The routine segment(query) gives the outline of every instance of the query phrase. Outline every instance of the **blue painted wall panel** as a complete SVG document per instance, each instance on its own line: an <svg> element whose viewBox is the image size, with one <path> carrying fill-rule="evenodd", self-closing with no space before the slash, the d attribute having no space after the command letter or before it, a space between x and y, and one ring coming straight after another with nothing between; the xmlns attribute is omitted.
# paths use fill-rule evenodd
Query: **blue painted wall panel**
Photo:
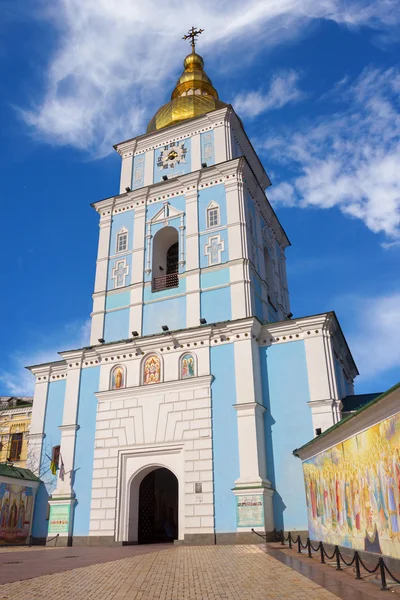
<svg viewBox="0 0 400 600"><path fill-rule="evenodd" d="M99 388L100 367L82 369L81 376L78 406L78 416L77 420L80 427L77 432L74 466L73 486L76 496L77 501L75 506L73 528L73 535L88 535L89 531L90 512L94 451L96 422L97 400L94 394Z"/></svg>
<svg viewBox="0 0 400 600"><path fill-rule="evenodd" d="M46 537L48 528L47 513L48 498L54 490L56 486L56 476L52 476L50 469L50 463L53 446L59 445L61 440L61 432L59 428L62 422L66 384L66 380L49 382L44 427L45 436L43 441L43 445L40 469L41 477L45 484L41 484L36 496L32 534L36 537Z"/></svg>
<svg viewBox="0 0 400 600"><path fill-rule="evenodd" d="M179 277L179 286L174 288L169 288L156 292L152 292L152 285L147 285L144 289L144 302L147 302L153 300L165 298L172 296L176 296L176 295L185 293L186 289L186 277Z"/></svg>
<svg viewBox="0 0 400 600"><path fill-rule="evenodd" d="M111 312L105 314L104 328L104 332L103 336L106 342L122 340L130 337L129 324L129 308L126 309L118 310Z"/></svg>
<svg viewBox="0 0 400 600"><path fill-rule="evenodd" d="M201 289L205 289L222 285L230 283L230 268L222 268L222 269L207 271L203 271L200 276L200 283Z"/></svg>
<svg viewBox="0 0 400 600"><path fill-rule="evenodd" d="M201 317L204 317L208 323L212 323L231 320L232 316L231 307L231 289L228 285L228 287L207 291L200 294L201 310Z"/></svg>
<svg viewBox="0 0 400 600"><path fill-rule="evenodd" d="M210 187L201 189L198 195L198 203L199 231L203 232L207 230L207 215L206 213L208 205L213 201L220 205L220 225L227 225L226 200L226 192L224 184L219 184ZM212 232L212 229L208 230Z"/></svg>
<svg viewBox="0 0 400 600"><path fill-rule="evenodd" d="M116 214L112 218L111 234L110 243L110 256L115 255L117 250L116 243L117 245L117 236L119 232L124 226L128 231L128 250L132 250L133 244L134 215L134 211L130 210L125 212ZM121 252L121 256L125 255Z"/></svg>
<svg viewBox="0 0 400 600"><path fill-rule="evenodd" d="M127 274L125 278L125 286L117 289L122 289L126 286L130 285L131 281L132 271L132 254L126 254L122 253L116 258L110 259L108 267L108 272L107 289L111 290L115 289L115 280L113 277L113 271L116 267L116 263L121 260L126 259L126 265L129 269Z"/></svg>
<svg viewBox="0 0 400 600"><path fill-rule="evenodd" d="M236 410L232 407L236 402L235 371L234 360L234 347L232 343L228 345L212 347L210 351L211 365L211 372L215 379L211 385L212 405L213 457L214 473L215 528L218 533L236 531L236 501L232 490L235 485L235 481L239 476L239 457L237 419Z"/></svg>
<svg viewBox="0 0 400 600"><path fill-rule="evenodd" d="M135 156L133 160L132 183L132 189L137 189L143 187L144 183L145 165L145 159L146 153Z"/></svg>
<svg viewBox="0 0 400 600"><path fill-rule="evenodd" d="M106 310L128 306L129 306L130 302L130 291L112 294L107 295L106 300Z"/></svg>
<svg viewBox="0 0 400 600"><path fill-rule="evenodd" d="M303 340L290 343L278 344L268 348L260 348L260 355L264 403L267 409L265 416L265 428L268 477L276 490L274 496L274 505L275 527L279 529L284 528L288 530L307 529L307 514L301 461L293 456L292 451L313 438L311 411L307 403L310 399L305 351Z"/></svg>
<svg viewBox="0 0 400 600"><path fill-rule="evenodd" d="M227 229L221 229L214 231L210 229L207 233L199 236L200 268L204 268L210 266L208 252L206 255L205 252L206 252L205 247L210 245L209 238L219 235L220 240L224 242L224 248L220 255L220 262L214 264L220 264L228 262L229 258L228 245L228 233Z"/></svg>
<svg viewBox="0 0 400 600"><path fill-rule="evenodd" d="M170 330L176 330L186 328L186 296L165 300L144 305L143 310L143 326L142 335L147 335L155 333L161 333L162 329L161 330L162 325L168 325Z"/></svg>
<svg viewBox="0 0 400 600"><path fill-rule="evenodd" d="M200 135L201 147L201 162L207 164L208 167L215 164L214 139L214 132L212 129L211 131L205 132Z"/></svg>

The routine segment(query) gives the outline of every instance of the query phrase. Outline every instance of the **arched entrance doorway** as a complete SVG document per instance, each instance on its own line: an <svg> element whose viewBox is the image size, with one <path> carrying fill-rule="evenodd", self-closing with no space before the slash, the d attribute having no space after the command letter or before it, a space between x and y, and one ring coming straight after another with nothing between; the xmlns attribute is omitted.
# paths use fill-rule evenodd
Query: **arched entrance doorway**
<svg viewBox="0 0 400 600"><path fill-rule="evenodd" d="M178 481L175 475L169 470L165 468L156 468L146 475L140 483L139 492L138 515L138 535L137 539L139 544L150 543L171 542L178 537Z"/></svg>

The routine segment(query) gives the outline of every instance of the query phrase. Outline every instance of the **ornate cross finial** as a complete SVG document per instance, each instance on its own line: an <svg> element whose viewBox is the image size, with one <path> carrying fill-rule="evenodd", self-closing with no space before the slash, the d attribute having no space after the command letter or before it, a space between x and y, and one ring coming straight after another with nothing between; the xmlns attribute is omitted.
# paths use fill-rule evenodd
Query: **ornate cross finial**
<svg viewBox="0 0 400 600"><path fill-rule="evenodd" d="M197 30L192 26L191 30L189 30L188 34L184 35L182 39L185 40L190 39L191 41L192 51L194 54L195 50L195 45L196 39L204 30L205 29L201 29Z"/></svg>

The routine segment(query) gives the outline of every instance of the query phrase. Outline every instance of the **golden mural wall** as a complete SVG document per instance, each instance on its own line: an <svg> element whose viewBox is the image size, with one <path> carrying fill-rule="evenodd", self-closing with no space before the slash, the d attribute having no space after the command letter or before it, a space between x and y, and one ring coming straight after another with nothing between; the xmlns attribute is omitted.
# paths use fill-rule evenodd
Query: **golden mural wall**
<svg viewBox="0 0 400 600"><path fill-rule="evenodd" d="M306 491L309 530L311 539L366 550L400 558L400 413L397 414L304 462L303 467Z"/></svg>

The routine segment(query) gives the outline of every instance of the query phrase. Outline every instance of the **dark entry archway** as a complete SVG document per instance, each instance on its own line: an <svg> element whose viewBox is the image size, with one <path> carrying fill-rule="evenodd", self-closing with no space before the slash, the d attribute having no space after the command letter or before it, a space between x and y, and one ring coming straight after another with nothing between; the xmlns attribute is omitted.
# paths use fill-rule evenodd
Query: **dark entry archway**
<svg viewBox="0 0 400 600"><path fill-rule="evenodd" d="M165 468L157 468L144 477L140 485L139 492L138 539L138 544L149 543L171 542L178 537L178 481L176 477L172 472Z"/></svg>

